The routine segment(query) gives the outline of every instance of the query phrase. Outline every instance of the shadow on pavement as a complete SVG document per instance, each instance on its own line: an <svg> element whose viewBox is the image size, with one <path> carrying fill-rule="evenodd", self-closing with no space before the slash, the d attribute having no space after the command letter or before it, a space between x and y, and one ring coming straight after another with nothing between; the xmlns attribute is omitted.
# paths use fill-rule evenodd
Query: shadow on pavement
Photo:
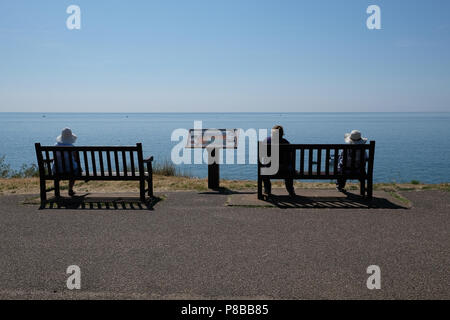
<svg viewBox="0 0 450 320"><path fill-rule="evenodd" d="M88 197L89 194L85 194L81 196L68 197L52 198L48 201L44 207L41 206L40 209L68 209L75 210L73 209L88 210L154 210L154 206L163 199L158 197L154 197L142 203L139 198L133 197Z"/></svg>
<svg viewBox="0 0 450 320"><path fill-rule="evenodd" d="M279 196L273 195L269 198L265 197L263 202L271 203L276 207L285 209L294 208L322 208L345 209L365 209L363 208L372 209L409 209L405 206L402 206L392 202L387 199L374 197L370 200L360 196L348 193L346 193L346 197L335 197L331 196L323 197L307 197L296 195L298 196L292 197L285 195Z"/></svg>
<svg viewBox="0 0 450 320"><path fill-rule="evenodd" d="M209 189L209 191L200 192L197 194L212 194L210 195L218 194L227 195L236 193L236 192L228 188L224 187L220 187L216 189Z"/></svg>

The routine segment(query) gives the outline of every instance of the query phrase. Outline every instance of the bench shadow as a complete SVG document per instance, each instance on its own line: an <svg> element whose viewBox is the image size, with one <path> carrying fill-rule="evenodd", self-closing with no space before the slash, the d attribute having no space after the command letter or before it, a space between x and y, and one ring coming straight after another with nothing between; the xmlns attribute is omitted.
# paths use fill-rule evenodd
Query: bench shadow
<svg viewBox="0 0 450 320"><path fill-rule="evenodd" d="M288 195L273 195L269 198L264 196L263 202L282 209L299 208L310 208L355 209L410 209L405 205L404 207L385 198L378 197L374 197L370 200L359 195L348 192L344 192L345 197L339 196L305 196L297 195L293 198ZM221 195L252 195L256 195L255 191L236 191L223 187L216 189L211 189L198 194Z"/></svg>
<svg viewBox="0 0 450 320"><path fill-rule="evenodd" d="M198 194L203 194L218 195L222 195L241 194L254 194L254 192L252 191L235 191L225 187L220 187L216 189L210 189L207 191L202 192L198 192Z"/></svg>
<svg viewBox="0 0 450 320"><path fill-rule="evenodd" d="M409 209L405 206L402 206L392 202L387 199L383 198L374 197L370 200L361 196L349 193L345 193L346 197L335 197L331 196L323 197L308 197L297 195L294 198L287 195L280 195L282 196L273 195L268 198L265 196L263 201L270 203L275 206L282 209L299 208L316 208L339 209Z"/></svg>
<svg viewBox="0 0 450 320"><path fill-rule="evenodd" d="M139 198L135 197L87 197L90 195L88 194L78 196L70 197L62 197L58 198L54 197L48 200L45 206L41 206L40 209L59 209L82 210L154 210L155 205L163 199L155 196L142 203Z"/></svg>

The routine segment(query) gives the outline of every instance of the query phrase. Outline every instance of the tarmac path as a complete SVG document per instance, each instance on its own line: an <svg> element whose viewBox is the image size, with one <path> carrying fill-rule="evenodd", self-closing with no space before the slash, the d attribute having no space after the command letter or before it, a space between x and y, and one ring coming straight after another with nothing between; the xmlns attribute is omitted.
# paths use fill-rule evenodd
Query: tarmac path
<svg viewBox="0 0 450 320"><path fill-rule="evenodd" d="M252 207L226 207L227 195L190 192L164 192L165 199L156 204L153 210L87 209L50 209L38 210L38 206L22 203L31 196L17 195L0 197L0 298L17 298L46 299L65 298L210 299L261 299L450 299L450 193L442 191L402 192L414 204L411 209L383 209L349 208L344 209L316 208L287 209ZM67 290L66 285L68 265L78 265L81 269L81 290ZM368 290L366 267L377 264L381 269L381 290Z"/></svg>

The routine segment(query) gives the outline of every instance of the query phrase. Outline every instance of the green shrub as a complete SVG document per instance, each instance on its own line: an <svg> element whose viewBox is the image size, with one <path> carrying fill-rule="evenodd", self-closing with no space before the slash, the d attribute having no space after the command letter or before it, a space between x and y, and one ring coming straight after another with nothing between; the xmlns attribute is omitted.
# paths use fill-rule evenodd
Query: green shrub
<svg viewBox="0 0 450 320"><path fill-rule="evenodd" d="M175 166L171 161L166 159L165 161L159 162L155 161L152 168L153 170L153 174L167 176L189 177L190 175L183 171L182 171Z"/></svg>
<svg viewBox="0 0 450 320"><path fill-rule="evenodd" d="M37 177L39 176L39 172L38 168L36 164L33 164L29 165L23 164L19 170L11 173L11 177L16 178L24 178Z"/></svg>
<svg viewBox="0 0 450 320"><path fill-rule="evenodd" d="M420 181L416 180L412 180L411 183L411 184L416 185L420 184Z"/></svg>
<svg viewBox="0 0 450 320"><path fill-rule="evenodd" d="M11 169L10 165L5 162L5 156L0 156L0 178L5 178L9 177L11 173Z"/></svg>
<svg viewBox="0 0 450 320"><path fill-rule="evenodd" d="M35 177L39 176L39 172L38 167L34 164L29 165L23 164L19 170L13 170L10 165L5 162L5 156L0 156L0 178L24 178Z"/></svg>

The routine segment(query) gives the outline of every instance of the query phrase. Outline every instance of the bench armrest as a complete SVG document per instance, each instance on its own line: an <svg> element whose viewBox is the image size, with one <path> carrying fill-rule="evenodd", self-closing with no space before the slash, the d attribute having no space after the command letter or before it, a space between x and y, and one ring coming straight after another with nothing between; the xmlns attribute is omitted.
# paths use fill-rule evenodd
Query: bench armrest
<svg viewBox="0 0 450 320"><path fill-rule="evenodd" d="M151 156L148 158L143 160L144 163L148 163L153 161L153 156Z"/></svg>

